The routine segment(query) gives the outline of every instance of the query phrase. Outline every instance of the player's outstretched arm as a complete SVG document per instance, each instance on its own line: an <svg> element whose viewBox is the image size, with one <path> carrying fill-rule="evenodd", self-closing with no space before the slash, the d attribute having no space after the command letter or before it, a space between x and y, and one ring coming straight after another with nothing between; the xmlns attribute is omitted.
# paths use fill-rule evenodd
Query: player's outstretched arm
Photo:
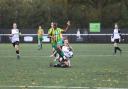
<svg viewBox="0 0 128 89"><path fill-rule="evenodd" d="M66 28L64 30L65 33L69 28L70 24L70 20L69 22L68 20Z"/></svg>

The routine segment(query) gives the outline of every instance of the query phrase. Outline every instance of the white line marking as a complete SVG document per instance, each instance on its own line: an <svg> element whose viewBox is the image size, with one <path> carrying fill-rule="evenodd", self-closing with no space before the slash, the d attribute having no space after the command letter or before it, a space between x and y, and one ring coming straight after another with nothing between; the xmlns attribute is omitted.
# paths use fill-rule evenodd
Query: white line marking
<svg viewBox="0 0 128 89"><path fill-rule="evenodd" d="M74 55L74 57L78 57L82 56L86 57L90 56L95 57L104 57L102 56L107 57L118 56L122 56L120 55L104 55L106 54L102 55L95 55L97 54L93 55L85 55L87 54L83 55L79 54L81 55L76 54L78 55ZM47 57L45 58L50 58L50 56L46 55L47 56L43 55L44 56L40 55L34 56L30 55L24 56L25 55L21 55L22 58L32 58L30 57L38 58ZM5 55L7 56L0 56L0 58L5 58L9 57L13 58L17 56ZM121 55L124 56L128 56L128 55Z"/></svg>
<svg viewBox="0 0 128 89"><path fill-rule="evenodd" d="M82 54L76 56L92 56L96 57L105 56L114 56L112 55L95 55L97 54L93 55L80 55Z"/></svg>
<svg viewBox="0 0 128 89"><path fill-rule="evenodd" d="M59 89L57 88L62 89L90 89L90 87L77 87L69 86L71 87L65 86L0 86L0 88L43 88L56 89L56 88ZM92 87L95 89L128 89L128 88L119 88L105 87Z"/></svg>
<svg viewBox="0 0 128 89"><path fill-rule="evenodd" d="M31 56L33 55L28 56L23 56L21 55L22 58L27 58L36 57L36 58L49 57L50 59L50 56L39 56L41 55L37 56ZM9 55L7 56L0 56L1 58L5 58L9 57L13 58L17 56L13 56Z"/></svg>

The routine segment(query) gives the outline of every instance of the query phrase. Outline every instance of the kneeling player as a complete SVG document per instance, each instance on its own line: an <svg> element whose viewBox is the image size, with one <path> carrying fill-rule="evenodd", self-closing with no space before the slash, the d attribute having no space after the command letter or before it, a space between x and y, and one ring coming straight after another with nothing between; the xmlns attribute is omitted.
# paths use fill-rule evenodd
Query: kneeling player
<svg viewBox="0 0 128 89"><path fill-rule="evenodd" d="M57 56L59 63L60 64L56 64L55 67L71 67L71 63L70 60L73 56L73 53L72 48L69 44L68 40L66 38L64 41L64 45L62 46L62 50L64 53L64 57L65 55L66 59L63 59L63 58L59 56L58 58Z"/></svg>

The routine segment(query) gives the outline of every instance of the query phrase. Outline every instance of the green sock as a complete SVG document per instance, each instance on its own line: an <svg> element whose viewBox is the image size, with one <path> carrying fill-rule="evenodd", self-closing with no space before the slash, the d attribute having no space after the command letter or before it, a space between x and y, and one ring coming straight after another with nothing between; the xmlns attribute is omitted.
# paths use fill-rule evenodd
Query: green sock
<svg viewBox="0 0 128 89"><path fill-rule="evenodd" d="M63 58L64 54L63 51L61 51L61 55Z"/></svg>
<svg viewBox="0 0 128 89"><path fill-rule="evenodd" d="M57 60L55 61L54 62L55 65L59 63L58 62Z"/></svg>

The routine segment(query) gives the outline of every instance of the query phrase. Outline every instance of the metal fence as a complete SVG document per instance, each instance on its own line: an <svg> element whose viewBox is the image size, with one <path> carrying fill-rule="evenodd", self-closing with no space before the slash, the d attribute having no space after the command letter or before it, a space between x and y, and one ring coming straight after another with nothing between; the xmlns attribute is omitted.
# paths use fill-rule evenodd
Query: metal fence
<svg viewBox="0 0 128 89"><path fill-rule="evenodd" d="M64 37L68 38L71 43L111 43L111 35L113 34L63 34L63 38ZM20 37L20 42L23 43L37 43L37 34L22 34ZM0 43L10 43L11 42L10 38L10 34L0 34ZM43 38L44 38L43 42L49 43L50 41L50 39L49 39L47 34L44 34ZM128 43L128 34L122 34L124 40L122 42L124 43Z"/></svg>

